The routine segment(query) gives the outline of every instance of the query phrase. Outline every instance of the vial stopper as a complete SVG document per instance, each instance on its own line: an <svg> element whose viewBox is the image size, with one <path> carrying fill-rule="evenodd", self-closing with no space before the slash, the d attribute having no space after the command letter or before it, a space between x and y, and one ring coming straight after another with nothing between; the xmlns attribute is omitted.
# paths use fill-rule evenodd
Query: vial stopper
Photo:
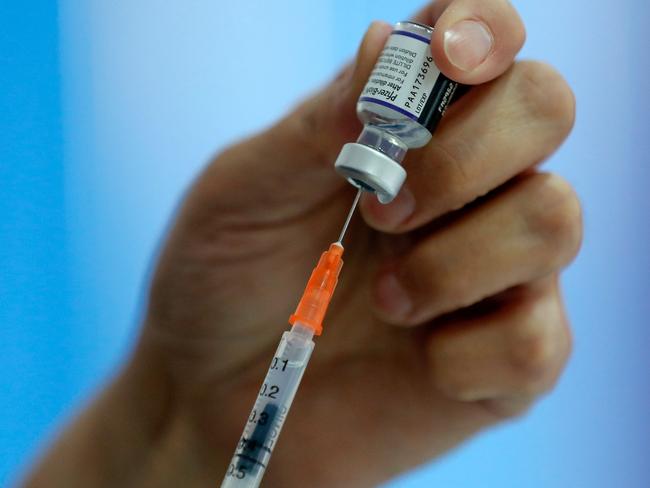
<svg viewBox="0 0 650 488"><path fill-rule="evenodd" d="M345 177L354 185L375 193L381 203L388 203L396 197L406 178L406 172L401 165L381 152L364 144L354 143L347 143L343 147L336 161L335 166L337 172Z"/></svg>

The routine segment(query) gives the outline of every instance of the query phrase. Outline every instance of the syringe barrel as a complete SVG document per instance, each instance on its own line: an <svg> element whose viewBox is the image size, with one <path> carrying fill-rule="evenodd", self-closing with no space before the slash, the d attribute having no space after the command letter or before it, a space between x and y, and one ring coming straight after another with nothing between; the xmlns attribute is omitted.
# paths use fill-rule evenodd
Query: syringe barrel
<svg viewBox="0 0 650 488"><path fill-rule="evenodd" d="M244 430L220 488L255 488L259 486L305 370L314 347L313 336L313 329L297 322L290 331L284 332L280 342L246 423Z"/></svg>

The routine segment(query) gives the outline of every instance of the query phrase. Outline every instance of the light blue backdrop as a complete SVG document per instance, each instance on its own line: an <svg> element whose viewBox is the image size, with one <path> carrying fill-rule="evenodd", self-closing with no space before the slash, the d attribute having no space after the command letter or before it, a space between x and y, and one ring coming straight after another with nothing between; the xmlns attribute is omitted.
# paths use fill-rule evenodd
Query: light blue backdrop
<svg viewBox="0 0 650 488"><path fill-rule="evenodd" d="M368 23L375 18L393 21L407 17L421 2L379 0L300 2L135 1L63 0L59 1L1 2L0 24L0 485L16 479L58 426L107 378L129 349L137 330L140 296L150 258L173 206L188 183L214 150L273 121L293 103L324 82L354 50ZM578 118L574 135L549 164L576 185L585 206L586 232L584 250L563 279L576 338L574 357L558 389L523 420L487 433L440 461L393 482L390 487L646 487L650 485L649 360L650 270L649 201L650 108L649 3L639 0L625 2L548 0L516 3L528 26L529 38L523 56L550 61L564 73L578 95ZM281 82L274 85L274 95L252 91L246 98L220 97L215 94L254 79L261 73L276 72Z"/></svg>

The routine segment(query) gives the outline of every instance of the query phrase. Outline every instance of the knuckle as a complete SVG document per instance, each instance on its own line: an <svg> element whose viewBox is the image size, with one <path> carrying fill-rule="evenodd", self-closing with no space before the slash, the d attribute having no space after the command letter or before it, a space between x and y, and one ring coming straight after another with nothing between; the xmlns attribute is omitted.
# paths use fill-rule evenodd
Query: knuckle
<svg viewBox="0 0 650 488"><path fill-rule="evenodd" d="M444 340L434 340L429 343L428 352L430 358L431 380L434 386L447 397L458 400L465 400L471 392L471 384L461 368L454 366L458 364L459 357L447 346Z"/></svg>
<svg viewBox="0 0 650 488"><path fill-rule="evenodd" d="M575 257L580 247L582 239L582 212L580 202L574 190L566 180L554 174L541 174L536 176L536 187L533 199L535 203L529 216L529 225L533 233L541 238L548 259L554 267L564 265Z"/></svg>
<svg viewBox="0 0 650 488"><path fill-rule="evenodd" d="M467 202L467 188L481 176L481 165L477 164L481 159L482 155L477 150L477 140L471 141L465 138L454 138L440 137L431 141L427 153L429 160L438 162L431 169L436 172L426 176L422 181L427 183L432 182L437 186L444 189L444 193L437 192L436 199L444 198L444 205L445 211L452 211L463 207Z"/></svg>
<svg viewBox="0 0 650 488"><path fill-rule="evenodd" d="M525 25L519 17L519 21L515 27L513 36L515 40L518 52L525 44L527 37L527 33Z"/></svg>
<svg viewBox="0 0 650 488"><path fill-rule="evenodd" d="M408 264L404 269L402 277L414 300L413 320L420 322L427 320L448 312L456 308L471 304L466 302L471 284L470 270L463 267L456 266L449 259L445 259L448 254L441 251L433 242L429 242L427 247L411 257Z"/></svg>
<svg viewBox="0 0 650 488"><path fill-rule="evenodd" d="M547 306L533 305L527 317L522 320L518 326L514 328L508 341L509 363L519 383L518 394L523 395L533 396L549 390L555 385L570 354L571 348L570 336L566 322L561 315L550 314ZM554 303L554 308L559 305Z"/></svg>
<svg viewBox="0 0 650 488"><path fill-rule="evenodd" d="M447 398L459 401L466 402L473 401L474 399L473 391L470 385L465 381L458 377L454 377L453 375L448 374L446 375L441 375L438 379L436 386L440 392L442 392Z"/></svg>
<svg viewBox="0 0 650 488"><path fill-rule="evenodd" d="M509 43L517 52L525 43L527 35L525 24L516 9L509 0L501 0L500 2L506 18L510 19L508 26L507 36L501 39L502 42Z"/></svg>
<svg viewBox="0 0 650 488"><path fill-rule="evenodd" d="M535 398L525 395L519 395L514 397L493 399L485 399L479 403L490 413L495 416L497 420L512 420L524 417L529 413L531 408L534 403Z"/></svg>
<svg viewBox="0 0 650 488"><path fill-rule="evenodd" d="M399 271L399 277L413 299L414 303L414 308L413 315L418 316L434 306L434 302L438 301L445 292L443 284L446 280L445 276L447 272L444 268L444 263L438 258L439 254L433 247L432 243L427 250L422 249L417 251L406 259L402 264Z"/></svg>
<svg viewBox="0 0 650 488"><path fill-rule="evenodd" d="M515 70L517 82L517 88L525 106L532 116L547 121L561 139L565 138L571 130L575 121L575 97L569 85L556 69L547 64L533 61L526 61L517 64Z"/></svg>
<svg viewBox="0 0 650 488"><path fill-rule="evenodd" d="M522 379L525 387L533 388L547 377L549 371L552 370L555 364L555 345L546 334L537 332L516 337L512 342L510 352L510 361L513 368Z"/></svg>
<svg viewBox="0 0 650 488"><path fill-rule="evenodd" d="M454 375L449 368L442 365L433 368L431 376L433 383L438 390L442 392L448 397L457 399L462 397L466 388L463 382L458 375Z"/></svg>

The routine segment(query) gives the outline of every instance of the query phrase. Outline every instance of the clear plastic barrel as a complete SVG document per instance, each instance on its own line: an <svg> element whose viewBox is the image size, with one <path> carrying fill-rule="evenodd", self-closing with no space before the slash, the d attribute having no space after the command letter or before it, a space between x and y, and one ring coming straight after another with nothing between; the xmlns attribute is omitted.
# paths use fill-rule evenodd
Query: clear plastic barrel
<svg viewBox="0 0 650 488"><path fill-rule="evenodd" d="M296 323L291 330L283 333L281 340L247 421L224 479L220 488L253 488L259 486L271 456L314 347L312 328Z"/></svg>

